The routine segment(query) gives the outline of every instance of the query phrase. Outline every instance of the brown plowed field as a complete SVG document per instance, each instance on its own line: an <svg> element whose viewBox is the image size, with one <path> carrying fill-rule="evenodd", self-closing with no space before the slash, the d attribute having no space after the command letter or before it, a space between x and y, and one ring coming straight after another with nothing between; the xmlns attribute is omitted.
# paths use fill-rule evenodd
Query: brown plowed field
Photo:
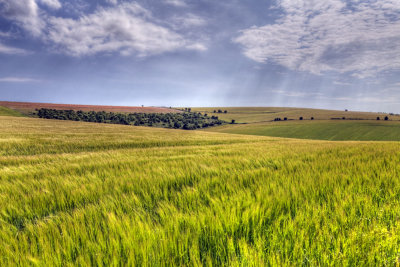
<svg viewBox="0 0 400 267"><path fill-rule="evenodd" d="M2 106L20 111L24 113L33 111L36 109L44 108L51 109L67 110L98 111L114 112L129 113L135 113L133 112L142 113L176 113L181 112L174 109L158 107L146 107L124 106L119 106L97 105L85 105L63 104L40 103L22 102L0 101L0 106Z"/></svg>

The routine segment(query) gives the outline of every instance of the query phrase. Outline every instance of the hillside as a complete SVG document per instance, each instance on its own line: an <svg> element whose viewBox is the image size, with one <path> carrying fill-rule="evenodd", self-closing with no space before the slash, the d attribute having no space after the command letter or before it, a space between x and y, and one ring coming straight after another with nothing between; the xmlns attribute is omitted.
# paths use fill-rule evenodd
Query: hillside
<svg viewBox="0 0 400 267"><path fill-rule="evenodd" d="M303 265L397 265L399 248L400 186L400 142L329 142L214 133L79 122L10 117L0 117L0 266L30 265L49 266L89 265L184 266Z"/></svg>
<svg viewBox="0 0 400 267"><path fill-rule="evenodd" d="M79 111L77 110L86 111L103 111L110 112L133 113L172 113L182 112L181 111L174 109L159 107L144 107L122 106L93 105L85 105L63 104L41 103L23 102L0 101L0 106L5 107L16 110L25 114L29 114L38 109L42 108L62 110L72 110Z"/></svg>
<svg viewBox="0 0 400 267"><path fill-rule="evenodd" d="M315 120L329 120L333 118L362 119L375 120L379 116L382 120L385 116L389 116L389 120L400 120L400 115L393 115L370 112L350 111L328 110L319 109L301 108L271 107L214 107L212 108L192 108L192 111L207 113L210 115L216 115L223 120L230 121L233 119L238 123L245 123L266 122L274 120L276 118L282 118L286 117L290 120L299 120L299 117L303 117L306 120L310 120L313 116ZM213 113L214 110L228 111L226 113Z"/></svg>
<svg viewBox="0 0 400 267"><path fill-rule="evenodd" d="M0 106L0 116L9 116L20 117L24 115L22 114L21 113L17 111L6 107Z"/></svg>
<svg viewBox="0 0 400 267"><path fill-rule="evenodd" d="M296 121L259 123L243 124L228 125L206 129L208 131L226 133L256 135L306 139L327 140L332 140L341 141L345 140L380 141L400 141L400 122L396 121L372 121L367 120L357 121L328 121L323 120L319 121Z"/></svg>
<svg viewBox="0 0 400 267"><path fill-rule="evenodd" d="M255 135L322 140L343 140L400 141L400 116L378 113L326 110L289 108L193 108L193 110L205 112L213 112L213 110L227 110L227 113L216 113L219 118L229 121L234 119L236 123L207 129L207 131L226 133ZM280 118L282 121L272 121L276 118ZM389 121L383 121L387 115ZM303 116L303 120L298 119ZM286 117L287 121L282 120ZM376 117L380 118L379 122Z"/></svg>

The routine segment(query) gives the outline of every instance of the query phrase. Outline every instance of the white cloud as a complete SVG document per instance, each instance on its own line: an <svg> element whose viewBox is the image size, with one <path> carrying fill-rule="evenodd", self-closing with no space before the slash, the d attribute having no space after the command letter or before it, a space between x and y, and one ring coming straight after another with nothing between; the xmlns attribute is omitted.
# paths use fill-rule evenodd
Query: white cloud
<svg viewBox="0 0 400 267"><path fill-rule="evenodd" d="M176 6L180 7L184 7L188 5L186 3L184 0L165 0L165 3Z"/></svg>
<svg viewBox="0 0 400 267"><path fill-rule="evenodd" d="M2 77L4 78L0 78L0 82L17 83L23 83L38 82L42 82L42 80L35 79L23 77Z"/></svg>
<svg viewBox="0 0 400 267"><path fill-rule="evenodd" d="M98 7L92 14L80 14L77 19L52 16L49 10L40 8L46 6L52 9L60 9L62 6L59 0L0 0L0 15L12 21L35 36L54 46L56 51L75 56L92 55L98 53L109 53L118 52L122 55L132 55L145 56L180 50L194 50L203 51L207 49L205 42L200 40L198 34L194 34L189 29L205 25L205 20L198 16L189 13L180 17L173 17L166 21L159 20L152 16L151 12L134 2L126 2L118 4L118 0L107 0L112 6ZM23 53L21 50L0 45L0 53ZM183 5L184 1L172 1L176 5ZM67 1L64 8L71 9Z"/></svg>
<svg viewBox="0 0 400 267"><path fill-rule="evenodd" d="M259 27L253 27L243 30L234 42L241 44L245 55L256 62L274 62L293 70L307 71L316 74L326 71L333 71L341 73L351 73L354 77L362 78L373 76L382 71L396 69L400 69L400 3L395 0L384 0L369 2L354 0L347 1L335 0L327 0L323 1L315 0L280 0L277 5L284 13L282 17L274 23Z"/></svg>
<svg viewBox="0 0 400 267"><path fill-rule="evenodd" d="M190 13L184 16L176 16L172 18L172 23L173 28L180 29L185 29L190 28L203 26L207 24L207 21L203 18L199 16Z"/></svg>
<svg viewBox="0 0 400 267"><path fill-rule="evenodd" d="M90 8L90 4L88 1L84 0L67 0L69 1L64 1L63 4L62 8L63 12L64 12L70 16L78 17L82 16L86 14Z"/></svg>
<svg viewBox="0 0 400 267"><path fill-rule="evenodd" d="M43 28L44 28L45 24L41 18L39 13L39 9L37 3L33 0L0 0L0 15L6 18L14 21L23 28L35 36L39 36Z"/></svg>
<svg viewBox="0 0 400 267"><path fill-rule="evenodd" d="M0 53L4 54L17 55L22 55L29 54L29 52L23 49L7 46L3 44L0 43Z"/></svg>
<svg viewBox="0 0 400 267"><path fill-rule="evenodd" d="M208 49L206 45L202 43L192 43L194 44L190 44L185 47L190 50L206 51Z"/></svg>
<svg viewBox="0 0 400 267"><path fill-rule="evenodd" d="M105 1L111 4L116 5L118 2L118 0L107 0Z"/></svg>
<svg viewBox="0 0 400 267"><path fill-rule="evenodd" d="M124 55L136 54L140 56L144 56L183 49L200 50L204 50L204 44L186 37L162 25L154 18L150 12L139 5L135 3L126 3L108 8L101 8L91 14L83 16L76 20L72 19L53 17L49 19L48 40L57 45L59 51L76 56L87 55L103 52L119 52Z"/></svg>
<svg viewBox="0 0 400 267"><path fill-rule="evenodd" d="M0 30L0 37L7 37L5 38L11 37L11 34L8 32L1 32Z"/></svg>
<svg viewBox="0 0 400 267"><path fill-rule="evenodd" d="M351 85L351 83L338 81L334 81L333 84L343 86L347 86Z"/></svg>
<svg viewBox="0 0 400 267"><path fill-rule="evenodd" d="M62 7L61 3L57 0L39 0L39 4L40 3L49 7L49 8L56 9L60 9Z"/></svg>

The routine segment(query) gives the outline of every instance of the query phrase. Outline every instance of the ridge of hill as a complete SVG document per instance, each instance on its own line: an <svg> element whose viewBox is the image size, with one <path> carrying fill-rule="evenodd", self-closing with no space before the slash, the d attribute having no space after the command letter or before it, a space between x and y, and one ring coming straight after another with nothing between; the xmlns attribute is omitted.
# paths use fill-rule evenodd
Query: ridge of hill
<svg viewBox="0 0 400 267"><path fill-rule="evenodd" d="M77 110L88 111L105 111L109 112L132 113L177 113L182 112L175 109L164 107L149 107L127 106L122 106L100 105L89 105L67 104L44 103L26 102L0 101L0 105L7 108L16 110L24 114L31 114L36 109L45 108L49 109L68 110L72 110L79 111Z"/></svg>

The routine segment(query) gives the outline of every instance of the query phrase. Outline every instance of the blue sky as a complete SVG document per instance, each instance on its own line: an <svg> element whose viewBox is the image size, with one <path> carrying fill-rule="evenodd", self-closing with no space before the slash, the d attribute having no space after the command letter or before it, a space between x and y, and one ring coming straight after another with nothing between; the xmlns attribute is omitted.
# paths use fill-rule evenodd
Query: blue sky
<svg viewBox="0 0 400 267"><path fill-rule="evenodd" d="M157 1L99 0L94 1L74 0L0 0L0 100L87 104L170 106L287 106L393 112L400 113L400 2L396 0L365 1L359 0L342 1L338 0L282 0L260 1L235 0L227 1L201 0L161 0Z"/></svg>

